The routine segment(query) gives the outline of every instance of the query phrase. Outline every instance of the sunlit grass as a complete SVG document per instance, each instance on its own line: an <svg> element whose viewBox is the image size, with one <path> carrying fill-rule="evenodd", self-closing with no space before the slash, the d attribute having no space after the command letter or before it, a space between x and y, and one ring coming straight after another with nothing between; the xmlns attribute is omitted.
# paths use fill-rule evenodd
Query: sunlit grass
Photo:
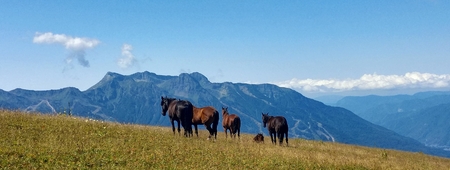
<svg viewBox="0 0 450 170"><path fill-rule="evenodd" d="M24 113L16 111L0 110L0 169L85 169L90 168L113 169L448 169L450 165L450 159L431 156L424 154L364 147L334 143L296 139L290 139L289 147L273 145L267 141L261 145L252 141L254 135L242 134L240 140L226 139L223 132L219 132L217 141L206 140L208 135L205 131L201 131L198 138L187 138L173 134L170 128L166 127L135 125L129 125L91 120L83 118L60 115L46 115L35 113Z"/></svg>

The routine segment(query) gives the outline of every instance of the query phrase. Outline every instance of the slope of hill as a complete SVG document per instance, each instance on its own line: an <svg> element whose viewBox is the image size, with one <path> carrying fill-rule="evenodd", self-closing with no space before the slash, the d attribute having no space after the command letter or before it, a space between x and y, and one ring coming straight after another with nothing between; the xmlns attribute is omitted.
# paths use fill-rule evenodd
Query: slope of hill
<svg viewBox="0 0 450 170"><path fill-rule="evenodd" d="M369 121L392 130L402 135L413 138L427 145L437 147L450 148L450 132L448 132L450 119L450 92L444 92L423 92L412 95L382 96L371 96L345 97L337 103L338 106L343 107L352 111L356 114Z"/></svg>
<svg viewBox="0 0 450 170"><path fill-rule="evenodd" d="M450 159L431 156L424 154L381 149L334 143L296 139L291 139L289 147L273 145L269 142L258 144L252 141L253 135L243 134L239 140L220 138L216 141L209 141L202 138L187 138L172 134L171 129L166 127L133 125L89 120L85 118L57 115L30 114L4 110L0 110L0 155L0 169L447 169L450 165ZM206 131L200 131L200 135L206 136ZM224 132L219 132L219 136L224 137Z"/></svg>
<svg viewBox="0 0 450 170"><path fill-rule="evenodd" d="M450 103L445 104L441 104L436 106L429 107L415 112L408 112L402 113L402 116L398 116L390 115L386 118L387 122L380 124L386 127L406 136L416 139L421 142L429 146L438 147L446 149L450 149L450 134L447 129L450 129Z"/></svg>
<svg viewBox="0 0 450 170"><path fill-rule="evenodd" d="M17 103L17 109L45 112L49 113L66 108L76 115L126 123L156 125L169 126L168 118L161 115L160 96L167 96L190 100L195 106L203 106L210 105L218 109L224 106L229 108L230 113L237 113L242 119L242 132L250 133L267 132L261 125L261 112L268 113L272 115L284 115L289 123L289 136L316 140L329 141L375 147L388 148L427 153L443 156L449 156L449 153L431 149L412 139L400 135L362 119L346 109L327 106L322 103L305 97L292 89L284 88L269 84L220 83L212 83L200 73L182 74L178 76L163 76L147 72L137 73L127 76L109 72L101 81L87 90L82 92L74 88L65 88L60 90L36 91L18 89L10 91L9 95L20 97L28 100L29 104ZM0 105L8 101L0 100Z"/></svg>

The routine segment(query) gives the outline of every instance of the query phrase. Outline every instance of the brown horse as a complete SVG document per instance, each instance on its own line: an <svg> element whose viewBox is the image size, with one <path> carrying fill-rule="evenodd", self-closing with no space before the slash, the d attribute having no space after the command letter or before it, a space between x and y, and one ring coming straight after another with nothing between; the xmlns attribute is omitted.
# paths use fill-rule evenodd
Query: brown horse
<svg viewBox="0 0 450 170"><path fill-rule="evenodd" d="M177 121L178 127L178 132L180 135L180 123L181 123L184 129L184 134L187 138L188 137L192 136L192 126L193 108L192 104L189 101L185 100L177 100L174 98L163 97L161 96L162 115L165 116L167 111L169 112L169 116L173 131L174 135L175 133L175 128L174 121Z"/></svg>
<svg viewBox="0 0 450 170"><path fill-rule="evenodd" d="M240 131L241 121L239 116L235 114L229 114L228 109L228 107L224 108L223 106L222 109L222 119L223 117L222 123L226 137L227 139L227 130L231 131L230 132L230 137L233 138L233 137L236 138L236 131L238 135L238 138L240 138Z"/></svg>
<svg viewBox="0 0 450 170"><path fill-rule="evenodd" d="M273 144L276 144L276 138L278 134L279 144L282 145L283 141L284 134L286 138L286 143L288 146L288 125L286 119L282 116L269 116L267 112L267 114L262 113L263 127L266 127L267 124L267 128L271 137L271 140Z"/></svg>
<svg viewBox="0 0 450 170"><path fill-rule="evenodd" d="M208 106L200 108L193 106L193 114L192 123L194 126L196 134L198 138L198 129L197 125L203 124L210 134L208 138L208 141L213 135L215 140L217 137L217 127L219 119L219 114L217 110L213 107L212 106Z"/></svg>
<svg viewBox="0 0 450 170"><path fill-rule="evenodd" d="M260 143L264 143L264 136L260 133L258 133L253 139L255 142Z"/></svg>

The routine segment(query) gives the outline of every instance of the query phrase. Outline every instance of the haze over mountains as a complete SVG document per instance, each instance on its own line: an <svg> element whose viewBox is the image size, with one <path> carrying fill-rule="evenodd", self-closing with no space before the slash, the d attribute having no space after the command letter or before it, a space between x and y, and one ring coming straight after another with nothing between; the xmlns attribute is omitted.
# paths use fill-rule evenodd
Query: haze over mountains
<svg viewBox="0 0 450 170"><path fill-rule="evenodd" d="M426 145L448 149L450 148L450 134L448 130L450 129L450 91L431 91L429 92L423 92L412 95L378 96L373 95L367 96L351 96L345 97L338 101L336 105L350 110L359 116L375 124L385 127L402 135L416 139Z"/></svg>
<svg viewBox="0 0 450 170"><path fill-rule="evenodd" d="M189 100L196 106L202 106L211 105L220 111L220 107L229 107L230 113L236 113L241 117L242 121L241 131L247 133L263 133L267 135L267 130L262 127L261 120L261 113L269 113L269 115L281 115L287 118L289 126L289 136L299 138L346 143L374 147L387 148L426 153L441 156L450 157L450 152L427 147L421 143L411 138L402 136L383 127L370 123L344 108L329 106L315 100L310 99L289 88L283 88L270 84L218 83L213 83L200 73L184 73L177 76L166 76L148 72L140 72L127 76L108 72L101 81L84 92L70 87L57 90L38 91L19 89L8 91L0 90L0 108L13 109L51 113L69 111L75 115L125 123L165 126L170 126L169 118L161 115L160 96L166 96ZM222 131L221 122L217 130ZM218 140L224 137L219 135Z"/></svg>

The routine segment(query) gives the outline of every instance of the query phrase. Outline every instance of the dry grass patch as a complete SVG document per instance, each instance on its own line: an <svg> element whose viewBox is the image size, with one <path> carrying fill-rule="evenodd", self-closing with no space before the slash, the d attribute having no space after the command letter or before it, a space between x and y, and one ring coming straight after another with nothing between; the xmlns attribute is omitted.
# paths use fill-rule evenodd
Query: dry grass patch
<svg viewBox="0 0 450 170"><path fill-rule="evenodd" d="M290 147L276 146L267 141L263 144L253 143L253 135L243 134L240 140L226 139L223 132L219 132L217 141L207 140L207 131L200 131L199 137L187 138L172 134L171 128L139 125L133 125L96 121L83 118L58 115L44 115L37 113L23 113L18 111L0 110L0 169L85 169L90 168L113 169L268 169L448 169L450 165L450 159L431 156L423 154L380 149L334 143L296 139L290 139Z"/></svg>

